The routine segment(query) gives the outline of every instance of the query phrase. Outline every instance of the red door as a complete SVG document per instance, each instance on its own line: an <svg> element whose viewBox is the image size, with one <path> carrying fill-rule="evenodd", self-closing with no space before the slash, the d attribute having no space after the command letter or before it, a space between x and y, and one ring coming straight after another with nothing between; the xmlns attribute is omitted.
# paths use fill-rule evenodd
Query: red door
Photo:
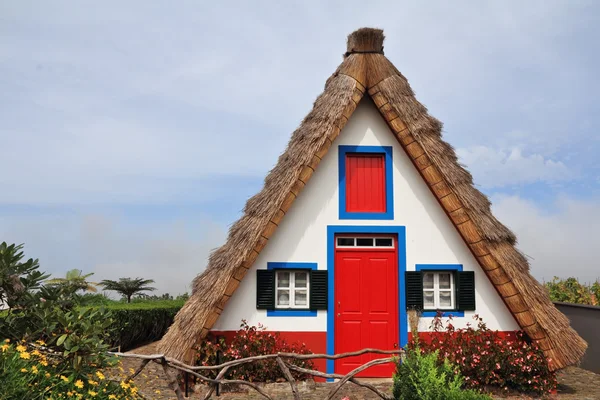
<svg viewBox="0 0 600 400"><path fill-rule="evenodd" d="M334 341L336 354L371 348L390 350L396 348L399 340L398 295L398 273L396 239L391 247L344 247L336 246L334 273L335 285L335 336ZM335 360L335 373L345 374L371 360L390 356L383 355L366 354L361 356ZM364 377L391 377L394 370L394 363L389 363L371 367L357 375Z"/></svg>

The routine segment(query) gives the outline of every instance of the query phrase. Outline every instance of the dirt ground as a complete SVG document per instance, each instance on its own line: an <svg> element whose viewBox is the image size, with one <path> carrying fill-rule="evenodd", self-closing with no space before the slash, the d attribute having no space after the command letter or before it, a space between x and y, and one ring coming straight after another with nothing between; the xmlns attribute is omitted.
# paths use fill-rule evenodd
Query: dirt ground
<svg viewBox="0 0 600 400"><path fill-rule="evenodd" d="M554 400L600 400L600 375L578 368L570 367L558 373L559 386L557 395L552 395L546 398ZM147 399L160 400L177 400L174 392L170 390L165 379L161 366L155 363L150 363L134 381L142 393ZM359 387L349 382L341 388L335 398L340 400L347 395L351 400L366 399L379 399L373 393L366 389ZM314 385L301 391L301 398L307 400L323 400L332 387L329 383L317 383ZM231 400L235 399L246 400L265 399L252 389L248 394L234 393L223 394L218 397L213 395L213 399ZM274 393L268 393L278 400L293 400L289 386L281 384ZM134 350L130 353L145 354L156 354L155 344L150 344ZM123 368L127 371L131 368L135 369L139 366L140 360L128 359L122 359ZM387 392L391 391L391 379L372 383L381 390ZM499 399L503 398L509 400L530 400L534 398L525 396L511 396L507 397L496 397ZM199 393L189 395L189 399L195 400L203 398Z"/></svg>

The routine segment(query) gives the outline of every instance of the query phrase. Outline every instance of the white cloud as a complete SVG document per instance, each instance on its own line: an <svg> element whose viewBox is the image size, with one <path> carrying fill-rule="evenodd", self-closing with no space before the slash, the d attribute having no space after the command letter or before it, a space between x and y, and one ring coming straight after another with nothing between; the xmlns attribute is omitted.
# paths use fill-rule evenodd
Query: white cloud
<svg viewBox="0 0 600 400"><path fill-rule="evenodd" d="M0 203L60 203L130 201L143 202L158 195L151 185L139 184L139 179L168 179L171 184L163 189L163 199L176 198L190 179L220 174L259 177L275 163L289 136L340 61L346 35L361 25L379 26L387 30L386 55L406 74L421 100L445 123L450 142L462 147L497 141L506 148L505 132L520 130L530 132L523 140L533 152L547 159L565 143L586 134L591 128L580 129L580 125L595 126L588 108L596 91L596 58L581 38L594 37L592 24L581 23L594 14L583 1L575 5L551 1L467 5L376 2L366 11L362 2L285 2L260 6L244 2L180 3L175 7L166 2L99 3L92 9L63 1L41 4L23 1L4 7L0 52L6 62L0 63L1 94L0 169L13 173L0 175L0 183L10 194L0 197ZM563 45L572 35L583 48ZM410 16L397 24L398 15Z"/></svg>
<svg viewBox="0 0 600 400"><path fill-rule="evenodd" d="M578 177L562 162L546 158L540 154L523 154L522 150L516 147L509 150L497 149L485 146L474 146L467 148L456 149L461 163L466 165L473 175L475 183L486 188L498 188L513 185L521 185L539 182L549 183L576 179Z"/></svg>
<svg viewBox="0 0 600 400"><path fill-rule="evenodd" d="M516 233L519 243L519 248L529 256L533 275L540 280L551 280L553 276L566 277L574 276L586 283L600 278L600 266L597 255L600 235L600 197L582 201L562 194L554 201L553 210L549 212L535 203L517 196L496 196L492 199L494 214Z"/></svg>

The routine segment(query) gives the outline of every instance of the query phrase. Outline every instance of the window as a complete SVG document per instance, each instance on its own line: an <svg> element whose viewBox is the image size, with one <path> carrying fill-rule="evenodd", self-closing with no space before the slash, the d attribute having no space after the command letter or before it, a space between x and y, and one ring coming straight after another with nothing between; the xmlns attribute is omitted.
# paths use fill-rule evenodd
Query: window
<svg viewBox="0 0 600 400"><path fill-rule="evenodd" d="M394 237L370 237L366 238L360 237L337 237L336 244L337 248L348 247L354 247L358 248L365 247L394 248Z"/></svg>
<svg viewBox="0 0 600 400"><path fill-rule="evenodd" d="M423 275L423 309L428 310L455 309L454 293L455 289L454 284L454 273L445 271L443 272L425 272Z"/></svg>
<svg viewBox="0 0 600 400"><path fill-rule="evenodd" d="M339 146L339 167L340 177L339 181L340 205L339 213L340 219L393 219L392 146Z"/></svg>
<svg viewBox="0 0 600 400"><path fill-rule="evenodd" d="M438 310L443 312L443 315L464 316L464 311L475 311L475 276L473 271L463 271L463 266L459 264L416 264L416 271L406 271L405 276L406 289L405 291L407 308L422 310L422 316L428 317L435 316Z"/></svg>
<svg viewBox="0 0 600 400"><path fill-rule="evenodd" d="M258 269L256 284L256 308L267 310L267 317L304 316L309 317L317 315L317 310L326 310L328 302L328 278L326 270L317 270L317 263L295 262L267 262L267 269Z"/></svg>
<svg viewBox="0 0 600 400"><path fill-rule="evenodd" d="M300 271L278 270L276 273L276 301L275 308L285 308L283 309L294 308L307 309L309 304L309 271Z"/></svg>

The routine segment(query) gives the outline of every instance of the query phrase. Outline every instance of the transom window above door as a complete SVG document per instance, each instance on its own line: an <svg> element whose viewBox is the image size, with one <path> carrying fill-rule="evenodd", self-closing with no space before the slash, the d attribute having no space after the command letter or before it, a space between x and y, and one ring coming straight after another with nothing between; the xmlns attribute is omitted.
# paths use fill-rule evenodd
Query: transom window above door
<svg viewBox="0 0 600 400"><path fill-rule="evenodd" d="M383 248L394 248L394 237L358 237L345 236L341 237L336 237L336 247L341 248L370 248L374 247Z"/></svg>

